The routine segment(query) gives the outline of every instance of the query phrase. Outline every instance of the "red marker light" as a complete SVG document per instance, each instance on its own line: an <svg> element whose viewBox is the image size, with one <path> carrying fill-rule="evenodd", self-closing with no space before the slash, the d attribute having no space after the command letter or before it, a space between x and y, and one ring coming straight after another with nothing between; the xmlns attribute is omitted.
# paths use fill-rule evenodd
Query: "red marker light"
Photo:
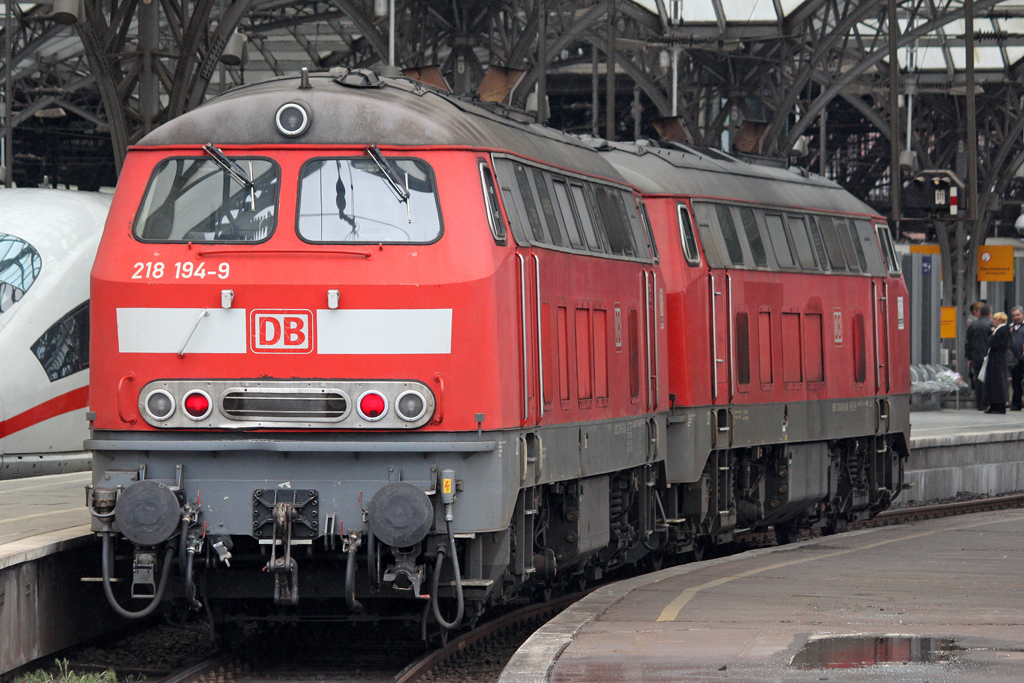
<svg viewBox="0 0 1024 683"><path fill-rule="evenodd" d="M381 417L386 409L386 404L384 398L380 394L373 392L369 392L364 395L360 401L360 410L365 417L371 419Z"/></svg>
<svg viewBox="0 0 1024 683"><path fill-rule="evenodd" d="M211 412L211 402L209 397L205 392L197 391L192 391L184 397L183 404L184 409L188 416L194 419L203 419Z"/></svg>

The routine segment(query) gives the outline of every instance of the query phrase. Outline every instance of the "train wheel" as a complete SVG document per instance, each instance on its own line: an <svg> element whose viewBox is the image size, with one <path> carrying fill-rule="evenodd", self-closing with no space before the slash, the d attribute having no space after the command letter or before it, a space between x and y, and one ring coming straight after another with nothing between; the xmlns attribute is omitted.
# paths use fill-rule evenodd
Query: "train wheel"
<svg viewBox="0 0 1024 683"><path fill-rule="evenodd" d="M691 550L693 561L700 562L707 556L708 542L700 539L694 541L692 552Z"/></svg>
<svg viewBox="0 0 1024 683"><path fill-rule="evenodd" d="M796 540L799 535L799 528L794 522L782 522L774 525L776 541L778 545L786 545Z"/></svg>
<svg viewBox="0 0 1024 683"><path fill-rule="evenodd" d="M645 556L642 561L643 567L646 571L658 571L663 568L664 560L664 555L660 552L652 552Z"/></svg>
<svg viewBox="0 0 1024 683"><path fill-rule="evenodd" d="M822 535L827 536L845 532L848 527L848 520L843 516L831 516L826 524L822 529Z"/></svg>

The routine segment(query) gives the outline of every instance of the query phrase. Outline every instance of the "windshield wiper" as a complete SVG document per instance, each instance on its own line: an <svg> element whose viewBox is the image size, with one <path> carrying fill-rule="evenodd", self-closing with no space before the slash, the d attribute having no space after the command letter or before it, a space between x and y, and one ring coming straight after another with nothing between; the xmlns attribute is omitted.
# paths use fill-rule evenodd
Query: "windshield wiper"
<svg viewBox="0 0 1024 683"><path fill-rule="evenodd" d="M407 189L402 186L392 175L391 169L377 147L373 144L366 147L366 152L376 164L383 174L383 177L387 185L401 202L408 203L410 195Z"/></svg>
<svg viewBox="0 0 1024 683"><path fill-rule="evenodd" d="M214 161L220 167L246 190L249 192L250 204L253 210L255 210L255 186L249 175L235 162L229 158L217 147L212 143L206 143L203 147L204 152L210 155Z"/></svg>

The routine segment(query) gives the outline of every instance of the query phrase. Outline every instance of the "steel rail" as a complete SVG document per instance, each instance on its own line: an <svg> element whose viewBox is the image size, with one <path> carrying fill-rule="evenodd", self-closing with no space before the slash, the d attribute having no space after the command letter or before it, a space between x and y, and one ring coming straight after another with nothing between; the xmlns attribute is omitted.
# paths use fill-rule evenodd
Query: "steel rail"
<svg viewBox="0 0 1024 683"><path fill-rule="evenodd" d="M870 520L866 520L860 524L866 525L877 524L890 524L942 516L947 516L992 510L1024 507L1024 494L1014 494L971 500L886 510L881 512Z"/></svg>
<svg viewBox="0 0 1024 683"><path fill-rule="evenodd" d="M158 680L157 683L193 683L198 680L200 676L213 672L219 667L225 666L236 653L229 650L225 650L203 660L197 663L194 663L182 668Z"/></svg>
<svg viewBox="0 0 1024 683"><path fill-rule="evenodd" d="M429 653L409 665L395 676L390 683L413 683L451 659L469 647L486 640L517 624L550 612L560 612L565 608L585 596L587 591L564 596L538 605L530 605L488 622L452 640L444 647ZM179 682L162 682L160 683L179 683Z"/></svg>

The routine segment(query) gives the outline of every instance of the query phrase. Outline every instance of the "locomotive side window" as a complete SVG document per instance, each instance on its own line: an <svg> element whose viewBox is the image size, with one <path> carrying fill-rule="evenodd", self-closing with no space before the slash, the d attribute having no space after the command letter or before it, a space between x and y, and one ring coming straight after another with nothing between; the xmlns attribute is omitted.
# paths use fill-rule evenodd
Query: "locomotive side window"
<svg viewBox="0 0 1024 683"><path fill-rule="evenodd" d="M781 216L776 214L766 214L765 219L772 245L774 249L777 261L780 267L785 268L793 268L796 266L786 233L784 224Z"/></svg>
<svg viewBox="0 0 1024 683"><path fill-rule="evenodd" d="M158 164L154 170L133 229L135 237L142 241L157 242L261 242L268 238L276 226L280 171L274 162L264 159L240 157L231 160L245 172L244 182L208 157L168 158Z"/></svg>
<svg viewBox="0 0 1024 683"><path fill-rule="evenodd" d="M564 180L558 179L554 179L553 186L558 206L563 218L570 242L573 246L579 248L583 246L582 238L580 234L578 225L572 207L567 184Z"/></svg>
<svg viewBox="0 0 1024 683"><path fill-rule="evenodd" d="M555 213L547 183L547 179L544 173L539 169L534 169L533 173L534 179L544 218L547 224L548 232L552 244L561 247L564 243Z"/></svg>
<svg viewBox="0 0 1024 683"><path fill-rule="evenodd" d="M842 247L849 269L854 272L859 272L865 268L864 256L862 251L858 254L857 248L859 244L852 235L848 221L844 218L835 218L836 229L839 234Z"/></svg>
<svg viewBox="0 0 1024 683"><path fill-rule="evenodd" d="M484 199L491 231L496 242L502 245L507 244L507 234L505 224L500 211L495 184L489 167L485 161L481 160L479 164Z"/></svg>
<svg viewBox="0 0 1024 683"><path fill-rule="evenodd" d="M892 241L891 234L888 227L884 224L877 224L877 231L886 265L890 274L900 274L900 265Z"/></svg>
<svg viewBox="0 0 1024 683"><path fill-rule="evenodd" d="M846 263L840 243L839 235L836 231L835 225L832 218L827 216L822 216L818 218L818 223L824 236L825 244L830 264L834 270L842 271L846 271Z"/></svg>
<svg viewBox="0 0 1024 683"><path fill-rule="evenodd" d="M25 241L11 235L0 233L0 314L18 302L32 285L41 271L42 259L37 250Z"/></svg>
<svg viewBox="0 0 1024 683"><path fill-rule="evenodd" d="M574 183L570 184L571 195L574 202L588 247L593 251L603 251L601 243L596 232L583 185Z"/></svg>
<svg viewBox="0 0 1024 683"><path fill-rule="evenodd" d="M682 247L685 259L689 265L696 266L700 264L700 258L692 223L690 219L689 212L684 204L681 203L677 205L678 222Z"/></svg>
<svg viewBox="0 0 1024 683"><path fill-rule="evenodd" d="M705 257L712 268L721 268L732 264L724 256L724 247L721 236L717 229L717 218L711 204L700 202L692 202L693 216L700 234Z"/></svg>
<svg viewBox="0 0 1024 683"><path fill-rule="evenodd" d="M806 223L803 217L791 215L787 215L787 221L801 267L805 269L817 269L809 237L808 236Z"/></svg>
<svg viewBox="0 0 1024 683"><path fill-rule="evenodd" d="M717 205L715 206L719 221L719 225L725 244L728 255L732 265L740 266L744 264L743 252L739 236L735 226L730 208L723 205Z"/></svg>
<svg viewBox="0 0 1024 683"><path fill-rule="evenodd" d="M886 267L882 259L882 255L879 246L878 238L870 221L861 219L851 220L855 238L865 258L866 267L864 271L879 275L885 275Z"/></svg>
<svg viewBox="0 0 1024 683"><path fill-rule="evenodd" d="M49 381L53 382L89 368L89 302L88 300L70 311L43 333L30 348L42 366L48 377Z"/></svg>
<svg viewBox="0 0 1024 683"><path fill-rule="evenodd" d="M540 217L527 174L525 168L520 164L514 165L514 171L528 219L534 240L540 243L545 243L544 229L541 224Z"/></svg>
<svg viewBox="0 0 1024 683"><path fill-rule="evenodd" d="M599 185L594 188L597 205L605 227L608 244L613 254L631 256L635 255L635 250L619 192L608 187Z"/></svg>
<svg viewBox="0 0 1024 683"><path fill-rule="evenodd" d="M824 270L829 270L828 259L820 229L815 217L809 215L808 222L810 232L820 266Z"/></svg>
<svg viewBox="0 0 1024 683"><path fill-rule="evenodd" d="M743 207L739 209L741 220L755 265L759 267L767 267L767 257L755 214L753 210L747 207Z"/></svg>
<svg viewBox="0 0 1024 683"><path fill-rule="evenodd" d="M638 241L642 243L646 243L649 257L657 262L659 258L656 241L654 240L648 214L644 203L640 197L624 193L624 202L631 221L635 221L637 217L635 210L630 211L630 197L633 202L633 206L639 208L639 213L638 215L640 222L639 226L634 225L635 230L642 230L642 240L638 237Z"/></svg>
<svg viewBox="0 0 1024 683"><path fill-rule="evenodd" d="M432 243L441 237L442 225L432 171L429 165L418 159L385 158L388 173L371 157L315 159L305 162L300 173L300 180L297 231L302 240L313 243Z"/></svg>

